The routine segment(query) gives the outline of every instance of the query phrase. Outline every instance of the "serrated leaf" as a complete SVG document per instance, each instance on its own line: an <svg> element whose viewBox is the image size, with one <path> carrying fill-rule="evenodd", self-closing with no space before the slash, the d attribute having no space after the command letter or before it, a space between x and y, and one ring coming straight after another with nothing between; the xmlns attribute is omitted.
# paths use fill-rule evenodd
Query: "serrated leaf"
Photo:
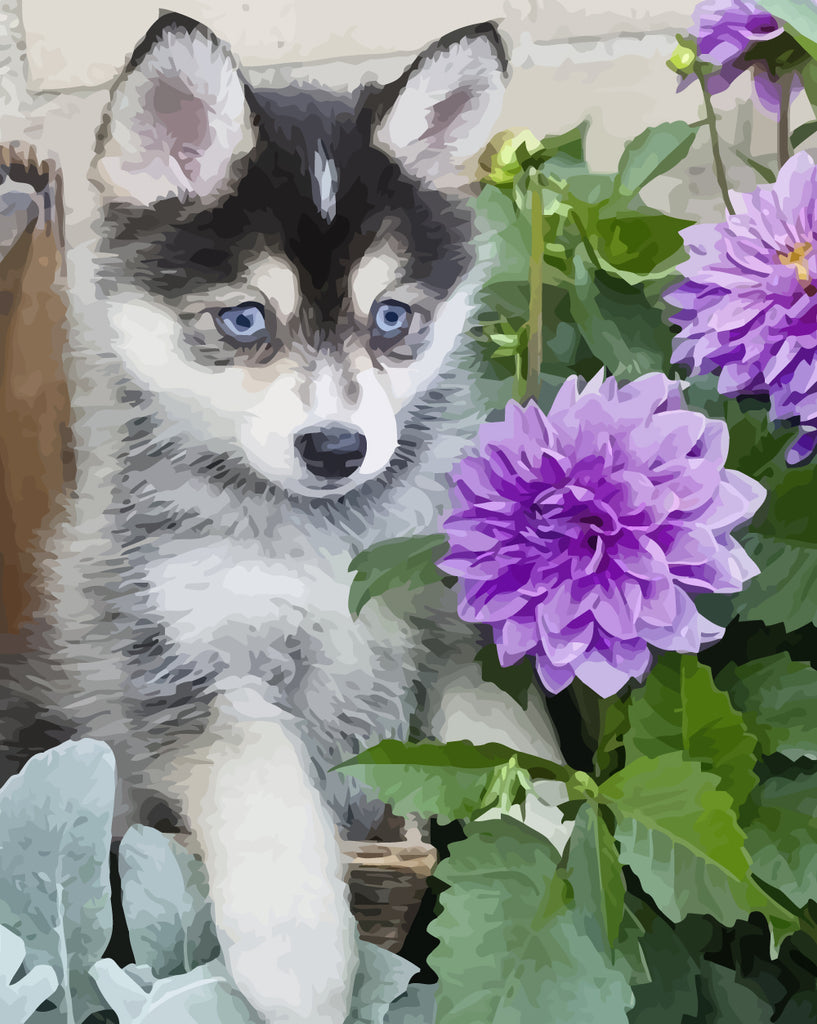
<svg viewBox="0 0 817 1024"><path fill-rule="evenodd" d="M336 769L351 775L376 790L381 800L391 805L397 814L417 813L425 817L436 815L441 822L468 818L484 808L483 795L493 781L497 772L515 758L518 766L536 779L557 779L563 782L572 775L570 769L550 761L515 751L498 743L475 745L468 741L456 741L444 744L431 742L405 743L395 740L385 740L344 763Z"/></svg>
<svg viewBox="0 0 817 1024"><path fill-rule="evenodd" d="M106 744L88 739L67 742L28 761L19 774L9 779L0 791L0 920L25 942L27 967L44 964L54 967L61 987L53 1001L58 1009L41 1015L42 1021L79 1022L101 1006L86 973L99 958L110 940L112 921L110 900L109 857L115 785L114 755Z"/></svg>
<svg viewBox="0 0 817 1024"><path fill-rule="evenodd" d="M675 166L687 155L697 135L698 127L682 121L673 121L648 128L626 145L619 163L617 181L618 192L626 196L634 195L646 184Z"/></svg>
<svg viewBox="0 0 817 1024"><path fill-rule="evenodd" d="M598 948L612 953L618 937L624 912L625 884L614 839L600 815L598 805L588 800L579 810L568 845L566 857L566 877L572 888L575 912L583 922L583 930L597 941Z"/></svg>
<svg viewBox="0 0 817 1024"><path fill-rule="evenodd" d="M157 978L187 972L212 960L218 955L219 949L208 901L208 889L203 866L174 839L148 827L134 825L125 834L119 848L119 860L122 889L122 902L132 948L137 963L149 965Z"/></svg>
<svg viewBox="0 0 817 1024"><path fill-rule="evenodd" d="M12 983L25 959L25 944L21 938L0 924L0 1008L2 1015L3 1024L26 1024L40 1005L52 996L59 986L59 981L53 967L40 963L18 980Z"/></svg>
<svg viewBox="0 0 817 1024"><path fill-rule="evenodd" d="M696 965L689 953L674 931L661 917L649 911L645 914L644 933L641 944L645 956L650 977L648 981L634 988L635 1006L629 1015L629 1024L654 1024L659 1020L664 1024L686 1024L690 1021L699 1019L698 1010L699 1003L696 979L699 973Z"/></svg>
<svg viewBox="0 0 817 1024"><path fill-rule="evenodd" d="M254 1024L256 1019L242 997L237 993L222 962L215 961L184 974L157 980L147 992L126 972L108 958L98 962L91 970L91 975L105 998L116 1013L120 1024Z"/></svg>
<svg viewBox="0 0 817 1024"><path fill-rule="evenodd" d="M654 758L641 757L607 780L599 789L599 799L612 808L617 820L615 836L620 845L620 860L631 868L663 914L677 923L690 913L710 914L727 927L757 910L766 916L772 930L773 947L797 928L794 917L764 893L749 875L749 858L744 848L745 835L738 825L729 795L717 788L720 780L679 751Z"/></svg>
<svg viewBox="0 0 817 1024"><path fill-rule="evenodd" d="M741 711L748 726L757 737L762 751L766 755L778 753L795 760L801 757L817 758L817 734L813 725L817 714L817 672L806 662L793 662L788 653L779 653L738 666L729 663L717 676L717 685L728 693L733 704Z"/></svg>
<svg viewBox="0 0 817 1024"><path fill-rule="evenodd" d="M752 858L752 871L759 878L782 893L796 906L804 907L809 900L817 900L817 777L811 771L792 779L773 777L764 782L753 794L744 811L742 823L747 835L746 846Z"/></svg>
<svg viewBox="0 0 817 1024"><path fill-rule="evenodd" d="M436 876L450 888L439 897L444 908L429 930L441 941L429 958L429 964L439 977L437 1001L440 1024L472 1024L476 1021L509 1024L540 1020L546 1007L558 1007L559 1024L581 1024L602 1020L607 1024L627 1024L626 1010L632 1005L632 992L623 975L599 952L566 901L567 888L557 875L558 854L542 836L512 819L504 818L468 826L466 841L451 845L449 858L441 863Z"/></svg>
<svg viewBox="0 0 817 1024"><path fill-rule="evenodd" d="M373 545L353 558L349 567L355 574L349 593L349 608L353 617L357 617L364 606L370 599L396 587L407 586L412 589L442 580L444 575L435 564L446 552L449 544L443 535L435 534L389 540Z"/></svg>
<svg viewBox="0 0 817 1024"><path fill-rule="evenodd" d="M663 656L656 664L643 687L633 692L629 710L629 729L623 737L628 761L641 756L654 757L681 749L722 780L722 786L732 797L736 808L741 806L758 781L754 772L756 739L748 730L739 711L733 708L727 694L715 687L710 669L701 665L693 655Z"/></svg>
<svg viewBox="0 0 817 1024"><path fill-rule="evenodd" d="M744 590L735 597L735 610L742 618L761 621L768 625L782 623L788 632L792 632L817 621L817 545L791 543L751 532L742 539L742 545L761 570L760 575L749 581Z"/></svg>

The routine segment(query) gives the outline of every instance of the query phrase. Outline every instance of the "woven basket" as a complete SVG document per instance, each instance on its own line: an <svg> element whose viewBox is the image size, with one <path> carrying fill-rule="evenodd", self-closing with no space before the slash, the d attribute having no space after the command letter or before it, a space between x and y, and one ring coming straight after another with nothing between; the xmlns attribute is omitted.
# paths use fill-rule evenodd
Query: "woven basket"
<svg viewBox="0 0 817 1024"><path fill-rule="evenodd" d="M351 907L357 922L361 938L395 953L400 951L417 913L427 886L427 881L437 863L437 849L423 841L419 829L409 828L403 840L396 842L345 842L341 843L351 895Z"/></svg>

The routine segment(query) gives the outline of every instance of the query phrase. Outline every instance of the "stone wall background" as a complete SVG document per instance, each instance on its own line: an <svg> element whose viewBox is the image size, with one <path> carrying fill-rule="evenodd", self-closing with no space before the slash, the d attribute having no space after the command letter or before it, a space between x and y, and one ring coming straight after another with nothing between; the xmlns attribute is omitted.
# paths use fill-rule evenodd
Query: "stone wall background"
<svg viewBox="0 0 817 1024"><path fill-rule="evenodd" d="M268 83L308 79L339 89L396 76L419 49L450 30L486 19L496 20L512 49L513 74L499 128L530 128L538 135L562 132L589 118L588 156L593 170L614 170L623 144L650 125L673 119L696 121L704 115L696 85L678 94L675 76L664 65L675 45L675 32L688 30L694 0L516 0L186 0L178 9L206 23L230 44L253 80ZM165 9L145 0L1 0L0 5L0 82L1 88L0 141L28 138L42 155L55 155L64 170L69 240L85 233L93 196L85 180L95 131L111 83L150 23ZM760 159L774 152L774 124L752 105L748 75L727 96L716 98L733 187L751 189L759 179L729 150L741 149ZM716 217L720 208L704 129L688 158L675 171L647 187L645 199L675 215ZM792 123L808 119L809 111L801 96ZM22 79L22 87L15 92L8 84Z"/></svg>

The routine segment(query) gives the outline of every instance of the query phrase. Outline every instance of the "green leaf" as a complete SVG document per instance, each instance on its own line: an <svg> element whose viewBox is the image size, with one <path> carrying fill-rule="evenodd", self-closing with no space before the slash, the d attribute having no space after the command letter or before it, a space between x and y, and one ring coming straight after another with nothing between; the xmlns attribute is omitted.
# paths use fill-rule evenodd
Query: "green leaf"
<svg viewBox="0 0 817 1024"><path fill-rule="evenodd" d="M630 729L623 735L628 761L640 756L655 757L681 749L722 780L722 787L732 796L735 808L741 806L758 781L754 772L756 739L748 730L739 711L733 708L727 694L715 687L710 669L701 665L693 655L668 655L658 660L643 688L634 691L631 697L629 715Z"/></svg>
<svg viewBox="0 0 817 1024"><path fill-rule="evenodd" d="M641 290L600 272L594 272L587 265L581 250L577 250L573 262L574 278L570 288L570 312L593 355L615 375L633 379L645 373L664 368L671 350L671 337L657 310L650 306Z"/></svg>
<svg viewBox="0 0 817 1024"><path fill-rule="evenodd" d="M186 972L215 958L219 950L208 901L208 890L203 865L171 837L145 826L133 826L125 834L119 848L119 861L122 891L122 902L132 949L137 963L149 965L157 978Z"/></svg>
<svg viewBox="0 0 817 1024"><path fill-rule="evenodd" d="M799 0L757 0L758 6L786 24L794 37L813 58L817 59L817 9L810 3L803 3Z"/></svg>
<svg viewBox="0 0 817 1024"><path fill-rule="evenodd" d="M699 1001L696 981L699 971L694 961L674 930L659 916L642 905L642 921L644 933L641 943L650 977L647 982L634 988L635 1006L629 1015L629 1024L654 1024L660 1020L661 1024L685 1024L699 1019L698 1012Z"/></svg>
<svg viewBox="0 0 817 1024"><path fill-rule="evenodd" d="M796 930L796 922L792 915L768 896L749 876L749 858L744 849L744 834L738 826L729 795L717 788L720 780L679 751L654 758L641 757L607 780L600 788L599 799L612 808L617 821L615 836L620 845L620 860L633 870L662 913L677 923L690 913L711 914L727 927L759 910L769 920L775 949L784 936Z"/></svg>
<svg viewBox="0 0 817 1024"><path fill-rule="evenodd" d="M758 620L768 625L782 623L788 632L793 632L808 624L817 623L817 544L795 543L777 539L752 532L745 535L740 543L761 570L760 575L750 580L743 591L734 597L734 611L744 619Z"/></svg>
<svg viewBox="0 0 817 1024"><path fill-rule="evenodd" d="M579 810L567 849L566 877L572 888L575 912L584 923L583 930L592 937L598 934L597 944L602 951L612 952L619 934L624 912L625 885L613 837L599 813L598 805L588 800Z"/></svg>
<svg viewBox="0 0 817 1024"><path fill-rule="evenodd" d="M728 692L733 704L742 711L747 725L757 737L764 754L780 753L793 760L803 757L817 759L817 734L814 723L817 712L817 672L806 662L793 662L788 653L779 653L738 666L729 663L717 676L717 685Z"/></svg>
<svg viewBox="0 0 817 1024"><path fill-rule="evenodd" d="M589 236L598 256L605 261L604 269L620 277L629 284L637 284L647 279L665 277L673 271L678 260L685 255L679 231L690 225L692 221L671 217L654 210L620 211L613 217L600 217L589 231Z"/></svg>
<svg viewBox="0 0 817 1024"><path fill-rule="evenodd" d="M808 900L817 900L817 777L811 772L792 779L773 777L764 782L753 795L744 811L743 824L747 834L747 848L753 860L752 872L759 878L781 892L796 906L804 907Z"/></svg>
<svg viewBox="0 0 817 1024"><path fill-rule="evenodd" d="M107 744L85 739L67 742L28 761L19 774L9 779L0 791L0 922L18 935L26 946L26 966L49 964L56 970L60 985L59 995L52 1000L58 1009L42 1016L42 1022L79 1022L100 1007L97 995L87 976L88 969L100 958L110 940L112 924L109 873L109 856L115 785L114 757Z"/></svg>
<svg viewBox="0 0 817 1024"><path fill-rule="evenodd" d="M510 1024L540 1020L547 1007L557 1007L559 1024L586 1024L590 1021L625 1024L633 994L623 975L597 950L567 900L567 886L557 876L558 854L542 836L515 820L504 818L467 826L467 840L451 845L449 858L440 864L436 876L451 888L441 895L442 912L429 929L441 942L429 957L429 964L439 977L438 1018L441 1024L473 1024L477 1021Z"/></svg>
<svg viewBox="0 0 817 1024"><path fill-rule="evenodd" d="M23 964L25 957L25 945L21 938L0 924L0 1007L2 1007L4 1024L26 1024L40 1005L44 1002L55 992L59 985L57 976L51 965L39 964L18 980L14 980Z"/></svg>
<svg viewBox="0 0 817 1024"><path fill-rule="evenodd" d="M796 148L811 137L817 130L817 120L813 120L799 126L791 133L790 142L792 149Z"/></svg>
<svg viewBox="0 0 817 1024"><path fill-rule="evenodd" d="M447 551L448 545L444 536L439 534L401 538L381 542L370 547L353 558L349 567L355 576L350 588L349 607L352 616L356 618L369 600L390 590L405 585L413 589L442 580L444 575L435 564Z"/></svg>
<svg viewBox="0 0 817 1024"><path fill-rule="evenodd" d="M523 709L527 708L529 692L535 677L531 658L524 658L512 666L504 667L500 665L495 644L488 644L481 648L474 659L480 667L482 679L491 682L514 699Z"/></svg>
<svg viewBox="0 0 817 1024"><path fill-rule="evenodd" d="M386 740L340 765L337 769L358 779L378 792L380 799L391 805L397 814L414 812L426 817L437 815L442 822L468 818L486 808L484 796L492 786L498 772L514 759L518 767L535 779L554 779L565 781L573 774L569 768L531 755L517 752L497 743L476 746L469 741L459 741L443 744L428 742L413 744L392 740ZM524 795L520 782L519 797Z"/></svg>
<svg viewBox="0 0 817 1024"><path fill-rule="evenodd" d="M736 155L748 166L754 170L763 181L770 184L776 182L776 175L774 170L754 159L750 155L739 150L736 150Z"/></svg>
<svg viewBox="0 0 817 1024"><path fill-rule="evenodd" d="M646 184L675 166L687 155L695 139L699 126L694 126L682 121L675 121L648 128L626 145L619 163L616 189L624 196L633 196Z"/></svg>
<svg viewBox="0 0 817 1024"><path fill-rule="evenodd" d="M717 1021L717 1024L770 1024L775 1009L754 992L738 981L734 971L721 965L703 959L700 964L701 978L701 1016L697 1019Z"/></svg>

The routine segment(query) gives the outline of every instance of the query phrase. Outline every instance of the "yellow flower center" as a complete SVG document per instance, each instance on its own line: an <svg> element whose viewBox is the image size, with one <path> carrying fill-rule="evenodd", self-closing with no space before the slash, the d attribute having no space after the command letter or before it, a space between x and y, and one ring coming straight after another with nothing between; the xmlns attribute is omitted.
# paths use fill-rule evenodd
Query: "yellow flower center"
<svg viewBox="0 0 817 1024"><path fill-rule="evenodd" d="M811 243L805 242L796 246L789 252L778 254L779 262L784 265L794 265L796 274L798 279L803 285L807 285L811 284L811 274L805 261L812 251L812 247Z"/></svg>

